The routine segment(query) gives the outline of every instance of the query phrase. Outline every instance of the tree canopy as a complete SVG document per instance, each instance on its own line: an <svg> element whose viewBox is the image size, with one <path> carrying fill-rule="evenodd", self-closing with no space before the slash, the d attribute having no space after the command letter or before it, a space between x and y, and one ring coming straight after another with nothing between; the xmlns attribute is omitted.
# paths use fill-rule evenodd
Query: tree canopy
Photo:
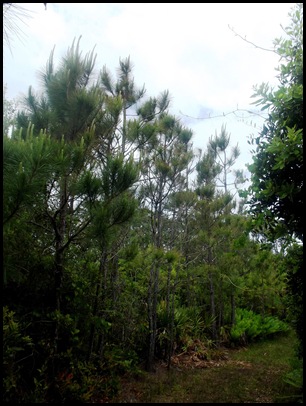
<svg viewBox="0 0 306 406"><path fill-rule="evenodd" d="M303 240L303 198L304 194L303 179L303 6L300 2L290 12L291 24L283 29L287 37L274 40L275 51L280 57L280 64L278 70L279 87L275 90L270 88L268 84L263 84L255 87L255 92L253 96L256 100L254 104L261 106L261 110L268 110L268 117L260 134L252 138L252 143L255 147L253 161L248 167L251 174L251 185L248 190L250 209L254 219L253 226L271 239L276 239L288 235Z"/></svg>

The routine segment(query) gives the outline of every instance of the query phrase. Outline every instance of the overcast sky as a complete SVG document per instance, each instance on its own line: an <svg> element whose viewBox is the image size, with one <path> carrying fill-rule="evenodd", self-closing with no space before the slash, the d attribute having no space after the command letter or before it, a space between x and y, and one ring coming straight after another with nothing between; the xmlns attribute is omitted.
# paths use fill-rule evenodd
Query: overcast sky
<svg viewBox="0 0 306 406"><path fill-rule="evenodd" d="M11 40L12 53L4 46L4 82L7 86L7 99L17 98L26 93L30 85L39 90L38 70L43 69L55 44L55 62L61 59L74 39L82 35L80 47L84 54L94 48L97 54L96 75L104 65L115 75L120 60L129 56L134 66L135 83L141 87L144 83L149 97L168 89L172 100L170 112L181 118L183 123L194 131L194 147L205 149L210 136L220 132L221 124L226 124L233 146L238 143L241 153L235 168L245 170L245 164L251 163L250 147L247 142L249 136L259 131L262 120L251 117L245 112L236 113L243 118L228 113L236 109L255 109L250 104L254 85L266 82L277 87L276 71L279 61L277 55L257 48L239 38L229 27L252 43L264 48L273 49L273 40L285 35L280 25L287 26L289 22L288 12L295 3L248 3L244 4L206 3L47 3L47 11L42 3L23 3L30 16L18 24L23 33L21 40L17 38Z"/></svg>

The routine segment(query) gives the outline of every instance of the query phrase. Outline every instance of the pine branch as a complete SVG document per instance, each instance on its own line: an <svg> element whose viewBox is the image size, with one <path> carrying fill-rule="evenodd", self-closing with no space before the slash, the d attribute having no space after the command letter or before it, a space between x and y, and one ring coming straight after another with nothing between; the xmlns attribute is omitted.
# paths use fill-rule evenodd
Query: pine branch
<svg viewBox="0 0 306 406"><path fill-rule="evenodd" d="M72 241L76 239L76 238L81 232L85 230L86 227L90 224L91 220L92 219L89 219L83 223L75 233L70 236L64 245L60 248L60 252L62 252L69 246Z"/></svg>

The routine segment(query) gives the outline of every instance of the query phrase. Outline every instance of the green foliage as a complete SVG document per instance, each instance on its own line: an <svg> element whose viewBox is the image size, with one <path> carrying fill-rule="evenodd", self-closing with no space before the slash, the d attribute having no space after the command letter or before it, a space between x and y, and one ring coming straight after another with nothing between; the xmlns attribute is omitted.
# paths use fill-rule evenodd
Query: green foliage
<svg viewBox="0 0 306 406"><path fill-rule="evenodd" d="M180 307L176 306L174 310L174 334L176 346L181 348L187 344L190 340L204 338L205 334L204 329L207 327L204 321L199 308L195 307ZM169 316L167 313L166 302L161 300L158 307L158 329L159 333L158 338L160 342L164 342L171 339L168 331L168 327L170 323Z"/></svg>
<svg viewBox="0 0 306 406"><path fill-rule="evenodd" d="M57 403L74 401L87 403L106 402L118 390L119 374L139 372L138 364L147 359L148 337L153 343L153 355L160 355L159 350L168 357L173 349L185 350L200 340L212 349L216 339L238 341L268 336L286 328L276 318L264 317L240 310L236 311L237 323L230 332L232 310L237 306L268 314L281 314L285 274L300 301L300 279L290 276L298 274L294 255L288 254L286 262L282 262L282 257L268 249L260 250L258 243L250 239L245 216L233 215L233 197L228 191L227 175L239 154L238 146L228 155L229 137L223 125L219 136L210 139L207 151L193 167L192 131L181 125L178 119L167 111L170 99L167 91L140 104L144 90L135 88L130 59L121 60L116 83L104 68L98 81L92 85L91 77L95 61L93 51L82 58L79 41L72 44L59 67L55 70L52 51L43 74L44 93L38 97L30 87L26 100L28 110L20 113L18 119L20 128L10 137L4 137L4 300L5 306L4 331L5 400ZM272 169L276 171L286 169L283 164L301 158L295 146L302 141L302 130L287 124L287 149L282 149L282 137L279 133L267 148L268 153L276 156ZM295 189L292 182L283 183L279 198L294 199ZM196 187L187 179L195 168L198 174ZM133 105L138 115L132 120L126 110ZM294 314L294 304L288 300L289 318ZM275 99L284 98L283 88Z"/></svg>
<svg viewBox="0 0 306 406"><path fill-rule="evenodd" d="M132 158L125 162L122 155L115 157L109 155L107 158L106 164L102 174L102 188L106 199L112 199L116 197L122 193L136 182L138 174L137 168Z"/></svg>
<svg viewBox="0 0 306 406"><path fill-rule="evenodd" d="M76 322L73 317L69 314L63 314L57 310L51 315L50 314L50 318L56 322L60 331L60 335L66 342L66 346L77 344L79 340L78 334L79 336L80 331L76 326Z"/></svg>
<svg viewBox="0 0 306 406"><path fill-rule="evenodd" d="M111 376L106 373L105 368L98 365L90 364L77 361L71 361L70 368L62 370L57 376L55 382L55 389L58 393L59 400L63 403L69 402L94 403L98 400L99 401L104 399L106 401L117 393L118 387L118 378L114 372Z"/></svg>
<svg viewBox="0 0 306 406"><path fill-rule="evenodd" d="M283 379L284 381L295 388L297 388L300 393L300 394L297 399L297 403L303 403L303 360L301 359L294 358L291 362L291 367L290 371L286 373Z"/></svg>
<svg viewBox="0 0 306 406"><path fill-rule="evenodd" d="M303 337L304 333L303 300L303 281L304 277L303 262L303 245L293 244L287 251L284 261L283 266L286 273L287 281L287 289L288 293L285 298L285 303L287 310L287 321L294 327L300 342L298 350L298 355L301 359L303 356Z"/></svg>
<svg viewBox="0 0 306 406"><path fill-rule="evenodd" d="M249 166L252 184L249 189L251 210L254 219L253 228L273 240L288 235L302 239L303 233L302 219L303 215L303 108L303 6L300 2L292 8L290 25L284 29L287 38L275 39L275 52L280 56L281 64L278 69L280 86L276 91L270 90L267 83L257 87L253 96L258 99L253 103L265 109L269 109L269 117L266 121L260 135L252 139L252 144L257 146L254 152L253 163Z"/></svg>
<svg viewBox="0 0 306 406"><path fill-rule="evenodd" d="M3 381L3 402L19 401L23 398L24 394L22 393L23 389L24 379L23 375L25 372L24 366L25 362L28 358L33 356L33 343L31 338L23 333L23 326L16 319L15 311L10 311L6 305L3 309L3 366L4 370Z"/></svg>
<svg viewBox="0 0 306 406"><path fill-rule="evenodd" d="M230 332L230 336L231 340L235 343L245 344L249 341L270 336L276 333L286 332L289 331L289 326L275 317L270 316L262 317L261 315L257 314L250 310L242 309L238 308L240 309L236 309L236 324L231 328Z"/></svg>
<svg viewBox="0 0 306 406"><path fill-rule="evenodd" d="M46 66L46 70L41 73L42 78L47 94L47 105L51 115L51 119L48 126L54 136L60 138L63 133L67 140L72 140L89 126L97 113L97 106L99 102L99 95L96 86L90 86L90 81L94 67L96 57L93 50L84 57L81 54L79 47L81 36L75 45L75 39L67 52L60 67L55 72L53 63L54 49L51 53L50 58ZM57 118L57 120L52 120L52 116Z"/></svg>
<svg viewBox="0 0 306 406"><path fill-rule="evenodd" d="M37 137L33 137L33 127L29 127L27 133L25 141L19 138L12 138L5 137L3 141L3 163L4 185L4 203L3 218L4 224L16 216L22 207L32 205L40 199L44 192L45 185L53 171L57 169L55 158L56 156L56 146L48 136L42 132Z"/></svg>
<svg viewBox="0 0 306 406"><path fill-rule="evenodd" d="M59 403L75 402L80 403L94 403L102 401L106 402L118 391L118 379L115 375L109 376L102 365L91 363L86 363L72 357L70 350L66 354L62 354L60 362L63 366L51 380L48 374L48 367L46 362L37 372L39 373L34 378L34 390L27 396L27 401L33 403L52 403L56 400Z"/></svg>
<svg viewBox="0 0 306 406"><path fill-rule="evenodd" d="M299 389L302 389L303 387L303 369L302 360L298 360L296 364L297 365L294 365L292 370L286 374L285 378L284 376L284 381L295 387Z"/></svg>
<svg viewBox="0 0 306 406"><path fill-rule="evenodd" d="M127 350L117 346L112 345L106 347L104 356L104 360L106 369L110 373L114 375L122 374L127 372L134 373L141 373L138 367L139 359L135 351L131 350Z"/></svg>

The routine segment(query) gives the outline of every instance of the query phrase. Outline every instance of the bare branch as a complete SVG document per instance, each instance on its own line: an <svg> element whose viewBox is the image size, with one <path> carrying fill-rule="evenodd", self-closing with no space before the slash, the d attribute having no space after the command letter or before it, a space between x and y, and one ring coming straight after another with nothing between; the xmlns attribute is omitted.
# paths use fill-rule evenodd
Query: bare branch
<svg viewBox="0 0 306 406"><path fill-rule="evenodd" d="M263 115L257 112L252 111L245 109L240 109L238 108L234 110L226 113L222 112L224 113L218 115L212 116L210 114L206 117L196 117L185 114L181 111L179 111L180 114L186 117L198 120L203 120L212 119L216 118L225 117L232 114L236 117L240 119L244 119L249 118L255 115L262 118L262 119L266 119L267 118ZM246 116L240 116L236 114L238 112L246 112L251 115L244 117Z"/></svg>
<svg viewBox="0 0 306 406"><path fill-rule="evenodd" d="M235 32L233 28L228 25L229 28L233 33L244 41L250 44L256 48L266 51L275 53L276 55L277 53L276 51L272 49L268 49L257 45L250 41L246 39L246 35L245 37L243 37L239 34Z"/></svg>

